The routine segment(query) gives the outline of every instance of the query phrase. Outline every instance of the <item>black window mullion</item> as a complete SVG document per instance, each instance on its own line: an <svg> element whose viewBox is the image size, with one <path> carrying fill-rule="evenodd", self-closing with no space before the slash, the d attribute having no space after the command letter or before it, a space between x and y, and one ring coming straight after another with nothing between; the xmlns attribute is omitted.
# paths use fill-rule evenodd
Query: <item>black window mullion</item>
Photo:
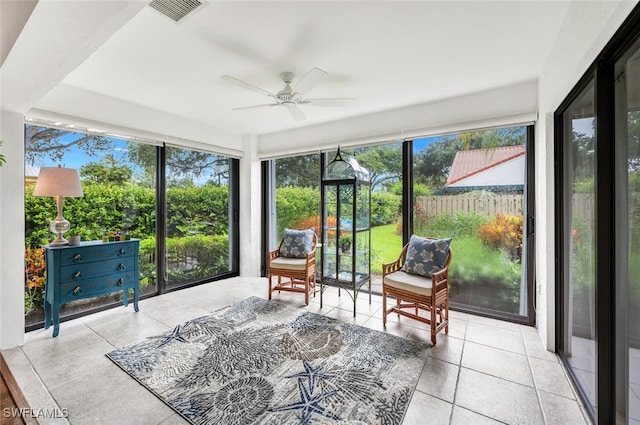
<svg viewBox="0 0 640 425"><path fill-rule="evenodd" d="M597 407L596 415L598 424L608 424L615 423L615 365L614 361L615 333L612 328L615 321L615 231L614 211L615 199L614 170L615 152L614 111L614 78L613 61L603 60L597 64L595 79L595 196L596 252L595 256L596 272L596 308L595 312L596 324Z"/></svg>
<svg viewBox="0 0 640 425"><path fill-rule="evenodd" d="M413 230L413 140L403 142L402 147L402 203L403 241L403 246L408 243Z"/></svg>
<svg viewBox="0 0 640 425"><path fill-rule="evenodd" d="M526 132L526 160L525 191L526 225L525 237L526 251L526 258L523 259L526 265L526 273L525 280L527 287L527 311L528 323L531 325L535 324L535 219L534 215L535 209L535 131L533 125L528 125Z"/></svg>
<svg viewBox="0 0 640 425"><path fill-rule="evenodd" d="M165 293L167 289L166 268L166 210L166 171L165 167L166 161L166 146L156 148L156 179L157 177L156 186L156 264L157 290L160 294Z"/></svg>
<svg viewBox="0 0 640 425"><path fill-rule="evenodd" d="M267 277L267 257L269 250L269 237L271 224L270 219L272 212L270 206L270 198L271 196L275 197L275 193L270 192L272 176L270 172L271 161L261 161L261 186L262 188L261 203L263 214L262 213L261 246L261 277Z"/></svg>

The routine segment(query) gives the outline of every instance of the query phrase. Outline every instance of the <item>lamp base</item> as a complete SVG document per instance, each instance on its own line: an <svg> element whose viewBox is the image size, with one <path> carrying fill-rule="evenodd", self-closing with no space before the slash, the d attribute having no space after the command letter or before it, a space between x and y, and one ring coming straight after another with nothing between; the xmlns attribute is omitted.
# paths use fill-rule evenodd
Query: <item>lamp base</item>
<svg viewBox="0 0 640 425"><path fill-rule="evenodd" d="M58 236L54 241L49 244L49 246L57 246L68 245L68 241L63 236L70 228L70 223L60 215L51 222L49 227L52 233Z"/></svg>
<svg viewBox="0 0 640 425"><path fill-rule="evenodd" d="M59 235L56 239L49 244L49 246L64 246L69 244L67 240L61 235Z"/></svg>

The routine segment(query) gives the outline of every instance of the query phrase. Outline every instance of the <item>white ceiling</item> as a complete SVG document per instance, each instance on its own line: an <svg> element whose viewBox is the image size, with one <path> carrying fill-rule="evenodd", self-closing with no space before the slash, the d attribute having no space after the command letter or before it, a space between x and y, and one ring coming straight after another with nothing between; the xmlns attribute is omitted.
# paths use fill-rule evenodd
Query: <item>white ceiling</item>
<svg viewBox="0 0 640 425"><path fill-rule="evenodd" d="M122 101L191 120L205 125L240 134L264 134L472 93L538 78L568 8L568 1L466 1L347 1L325 2L292 1L284 2L262 1L258 2L210 0L177 24L150 7L144 6L114 32L81 63L32 106L37 108L82 116L84 105L69 106L65 94L71 89L80 89L116 102ZM229 74L272 92L282 89L279 72L292 70L299 78L313 66L329 72L328 78L307 93L307 97L355 97L355 101L344 107L302 106L307 118L304 122L295 122L283 107L233 111L232 108L270 102L269 98L222 80L220 75Z"/></svg>

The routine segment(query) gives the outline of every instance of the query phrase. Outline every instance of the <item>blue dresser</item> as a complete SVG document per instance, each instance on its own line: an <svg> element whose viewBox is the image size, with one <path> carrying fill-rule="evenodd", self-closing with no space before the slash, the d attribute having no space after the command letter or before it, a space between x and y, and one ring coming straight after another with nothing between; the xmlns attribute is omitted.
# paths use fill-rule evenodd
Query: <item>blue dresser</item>
<svg viewBox="0 0 640 425"><path fill-rule="evenodd" d="M45 330L53 324L53 338L59 334L59 310L61 305L75 300L94 297L119 291L123 291L123 305L128 306L128 293L131 288L134 292L134 310L138 312L139 288L138 255L139 239L114 242L88 241L76 246L60 246L54 247L46 246L46 267L47 275L44 306L45 316Z"/></svg>

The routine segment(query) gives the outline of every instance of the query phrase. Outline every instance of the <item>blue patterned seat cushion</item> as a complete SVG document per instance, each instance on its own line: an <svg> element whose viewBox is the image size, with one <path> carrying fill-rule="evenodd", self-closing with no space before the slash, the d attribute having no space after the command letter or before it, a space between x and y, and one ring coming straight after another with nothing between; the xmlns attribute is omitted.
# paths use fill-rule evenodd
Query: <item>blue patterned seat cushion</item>
<svg viewBox="0 0 640 425"><path fill-rule="evenodd" d="M313 244L313 239L314 233L313 229L296 230L285 228L284 233L283 243L280 249L280 256L291 258L306 258L306 255L310 253L314 249Z"/></svg>
<svg viewBox="0 0 640 425"><path fill-rule="evenodd" d="M404 265L401 270L408 273L427 277L431 277L431 274L443 269L445 265L449 249L451 238L435 240L412 235L410 240Z"/></svg>

